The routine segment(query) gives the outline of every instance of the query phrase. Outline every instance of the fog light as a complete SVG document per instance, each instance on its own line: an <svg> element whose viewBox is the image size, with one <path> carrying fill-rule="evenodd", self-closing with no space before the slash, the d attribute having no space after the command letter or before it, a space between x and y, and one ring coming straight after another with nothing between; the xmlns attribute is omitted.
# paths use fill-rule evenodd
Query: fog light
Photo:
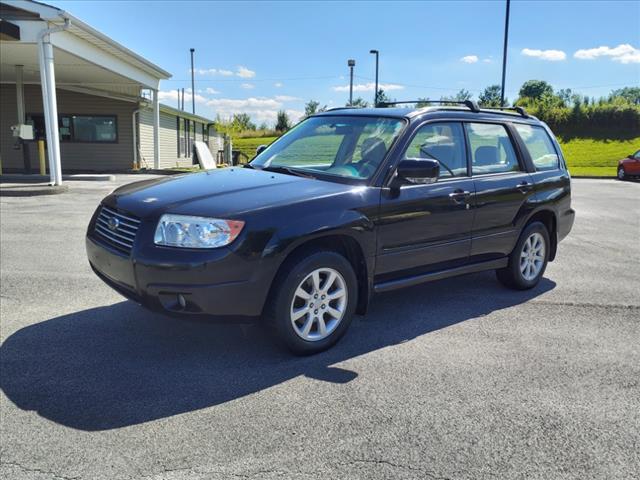
<svg viewBox="0 0 640 480"><path fill-rule="evenodd" d="M185 297L181 294L179 294L178 293L177 298L178 303L183 310L186 306L186 301Z"/></svg>

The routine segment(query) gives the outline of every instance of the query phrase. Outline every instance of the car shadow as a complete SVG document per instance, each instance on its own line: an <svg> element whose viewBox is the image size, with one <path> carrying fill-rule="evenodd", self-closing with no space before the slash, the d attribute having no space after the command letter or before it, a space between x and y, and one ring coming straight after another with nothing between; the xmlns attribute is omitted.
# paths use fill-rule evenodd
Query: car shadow
<svg viewBox="0 0 640 480"><path fill-rule="evenodd" d="M300 375L335 383L348 383L358 376L357 372L331 365L378 349L408 341L437 330L525 302L554 288L554 281L545 279L533 290L522 292L505 289L497 283L492 273L486 272L456 279L449 279L382 295L375 298L367 317L356 317L345 338L329 351L310 357L294 357L278 347L260 325L211 324L164 317L149 312L129 301L85 310L51 319L23 328L7 338L0 348L1 388L9 399L22 409L35 411L47 419L72 428L88 431L104 430L133 425L221 404L279 384Z"/></svg>

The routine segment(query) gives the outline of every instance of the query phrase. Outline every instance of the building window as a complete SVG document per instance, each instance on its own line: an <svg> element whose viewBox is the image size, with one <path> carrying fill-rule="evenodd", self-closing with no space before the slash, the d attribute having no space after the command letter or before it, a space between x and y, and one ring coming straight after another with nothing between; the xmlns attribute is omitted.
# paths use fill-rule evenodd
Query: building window
<svg viewBox="0 0 640 480"><path fill-rule="evenodd" d="M118 139L117 132L117 117L114 115L75 115L63 114L58 117L59 136L61 142L84 143L117 143ZM36 138L45 138L44 116L41 114L29 114L26 121L34 126L35 134Z"/></svg>

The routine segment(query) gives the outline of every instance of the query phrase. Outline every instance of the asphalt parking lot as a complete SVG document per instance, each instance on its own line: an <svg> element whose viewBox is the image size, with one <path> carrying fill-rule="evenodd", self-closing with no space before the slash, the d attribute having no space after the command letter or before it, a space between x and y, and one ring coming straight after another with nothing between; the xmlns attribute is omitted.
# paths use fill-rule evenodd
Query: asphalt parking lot
<svg viewBox="0 0 640 480"><path fill-rule="evenodd" d="M84 229L100 198L117 186L142 177L119 176L115 182L72 182L68 193L55 196L0 199L1 434L0 477L7 479L286 479L290 478L399 479L626 479L640 476L640 183L594 180L574 180L575 227L539 286L531 292L514 292L499 286L491 272L437 282L376 297L367 317L357 317L346 337L332 350L310 358L294 358L275 347L259 326L196 324L151 314L109 289L91 272L84 255Z"/></svg>

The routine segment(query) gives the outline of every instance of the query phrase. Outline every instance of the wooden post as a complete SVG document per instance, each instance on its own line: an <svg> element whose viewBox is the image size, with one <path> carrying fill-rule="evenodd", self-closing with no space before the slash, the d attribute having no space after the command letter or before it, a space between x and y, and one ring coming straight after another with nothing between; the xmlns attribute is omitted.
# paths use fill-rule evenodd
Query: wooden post
<svg viewBox="0 0 640 480"><path fill-rule="evenodd" d="M45 151L45 144L44 140L40 139L37 141L38 145L39 162L40 170L40 175L46 175Z"/></svg>

